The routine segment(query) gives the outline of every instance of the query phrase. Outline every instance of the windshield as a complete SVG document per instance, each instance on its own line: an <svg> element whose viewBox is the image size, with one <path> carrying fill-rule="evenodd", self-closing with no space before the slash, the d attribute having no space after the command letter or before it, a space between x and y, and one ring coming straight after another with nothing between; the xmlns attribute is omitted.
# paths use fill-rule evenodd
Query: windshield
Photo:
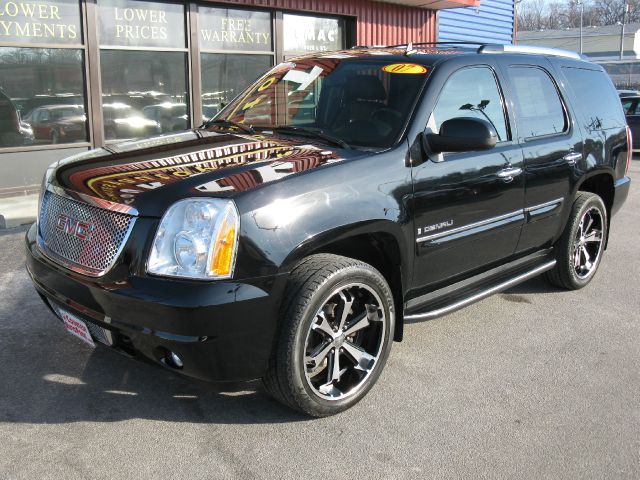
<svg viewBox="0 0 640 480"><path fill-rule="evenodd" d="M407 122L427 76L427 68L411 63L393 64L380 58L347 60L332 58L307 58L276 66L223 110L215 119L265 129L287 126L294 126L302 129L321 132L354 146L381 148L390 147L397 141Z"/></svg>

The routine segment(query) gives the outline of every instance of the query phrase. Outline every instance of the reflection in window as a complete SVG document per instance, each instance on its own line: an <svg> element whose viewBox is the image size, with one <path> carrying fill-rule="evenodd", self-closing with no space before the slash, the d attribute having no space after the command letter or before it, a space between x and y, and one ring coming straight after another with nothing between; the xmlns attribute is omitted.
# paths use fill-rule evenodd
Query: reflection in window
<svg viewBox="0 0 640 480"><path fill-rule="evenodd" d="M242 55L208 54L201 54L202 84L202 99L203 121L211 118L218 113L222 105L228 103L271 67L273 57L269 55Z"/></svg>
<svg viewBox="0 0 640 480"><path fill-rule="evenodd" d="M141 138L167 132L174 132L186 129L189 125L189 114L186 72L186 54L179 52L101 50L102 94L105 136L106 140Z"/></svg>
<svg viewBox="0 0 640 480"><path fill-rule="evenodd" d="M548 74L541 69L530 67L511 67L509 70L515 95L515 101L518 115L516 119L519 135L525 138L537 137L565 132L568 126L564 111L555 86Z"/></svg>
<svg viewBox="0 0 640 480"><path fill-rule="evenodd" d="M503 106L494 74L490 69L482 67L480 68L466 68L455 73L450 77L442 91L432 115L432 121L437 132L444 121L459 117L472 117L488 121L494 128L498 135L498 141L504 141L508 140L507 130Z"/></svg>
<svg viewBox="0 0 640 480"><path fill-rule="evenodd" d="M83 55L80 50L0 47L0 147L11 147L35 144L67 143L87 140L86 117L84 111L85 99L83 77Z"/></svg>
<svg viewBox="0 0 640 480"><path fill-rule="evenodd" d="M563 67L563 71L569 82L570 87L575 93L577 98L582 99L590 98L597 91L598 101L587 102L583 101L578 103L578 108L584 115L584 127L590 131L622 127L627 124L620 107L620 98L616 93L607 74L602 71ZM634 106L628 104L624 109L627 115L638 115L637 104L637 98ZM633 102L634 98L628 99Z"/></svg>

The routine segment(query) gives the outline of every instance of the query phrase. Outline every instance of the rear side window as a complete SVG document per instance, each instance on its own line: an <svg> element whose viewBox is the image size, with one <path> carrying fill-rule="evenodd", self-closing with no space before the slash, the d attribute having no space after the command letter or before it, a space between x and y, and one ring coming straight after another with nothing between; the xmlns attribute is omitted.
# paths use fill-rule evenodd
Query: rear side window
<svg viewBox="0 0 640 480"><path fill-rule="evenodd" d="M549 75L542 68L525 66L512 66L509 70L515 97L516 111L517 115L516 120L519 135L527 139L544 136L563 133L569 128L565 112L556 87Z"/></svg>
<svg viewBox="0 0 640 480"><path fill-rule="evenodd" d="M574 92L577 100L576 108L583 113L585 128L591 132L597 130L623 127L626 123L620 100L607 74L602 71L567 67L563 67L563 71L571 88ZM636 114L636 107L633 113L628 114Z"/></svg>

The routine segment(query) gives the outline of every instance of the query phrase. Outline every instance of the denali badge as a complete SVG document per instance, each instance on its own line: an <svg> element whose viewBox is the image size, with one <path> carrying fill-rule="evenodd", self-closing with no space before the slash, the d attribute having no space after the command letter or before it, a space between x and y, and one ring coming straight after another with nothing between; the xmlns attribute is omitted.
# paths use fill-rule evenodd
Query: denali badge
<svg viewBox="0 0 640 480"><path fill-rule="evenodd" d="M56 228L67 234L84 241L90 241L92 236L91 233L95 228L95 224L91 223L83 222L72 218L64 214L59 214L56 219Z"/></svg>
<svg viewBox="0 0 640 480"><path fill-rule="evenodd" d="M425 233L430 232L448 227L453 226L454 222L452 219L436 224L427 226L423 228L418 228L418 235L420 235L424 232Z"/></svg>

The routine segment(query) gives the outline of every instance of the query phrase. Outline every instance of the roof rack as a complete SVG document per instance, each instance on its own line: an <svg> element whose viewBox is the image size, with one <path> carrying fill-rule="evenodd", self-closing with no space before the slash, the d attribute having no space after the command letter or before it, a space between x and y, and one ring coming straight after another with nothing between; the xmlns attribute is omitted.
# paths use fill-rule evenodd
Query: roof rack
<svg viewBox="0 0 640 480"><path fill-rule="evenodd" d="M371 49L398 48L405 48L409 49L421 46L451 46L455 47L474 46L478 46L477 53L482 54L518 53L562 57L580 60L586 59L578 53L566 50L548 47L521 45L513 45L489 44L481 42L445 41L439 41L437 42L423 42L393 45L356 46L351 49L360 49L364 48Z"/></svg>
<svg viewBox="0 0 640 480"><path fill-rule="evenodd" d="M578 53L566 50L547 47L536 46L518 45L483 44L478 49L479 54L489 53L493 54L498 53L518 53L562 57L580 60L585 59Z"/></svg>

